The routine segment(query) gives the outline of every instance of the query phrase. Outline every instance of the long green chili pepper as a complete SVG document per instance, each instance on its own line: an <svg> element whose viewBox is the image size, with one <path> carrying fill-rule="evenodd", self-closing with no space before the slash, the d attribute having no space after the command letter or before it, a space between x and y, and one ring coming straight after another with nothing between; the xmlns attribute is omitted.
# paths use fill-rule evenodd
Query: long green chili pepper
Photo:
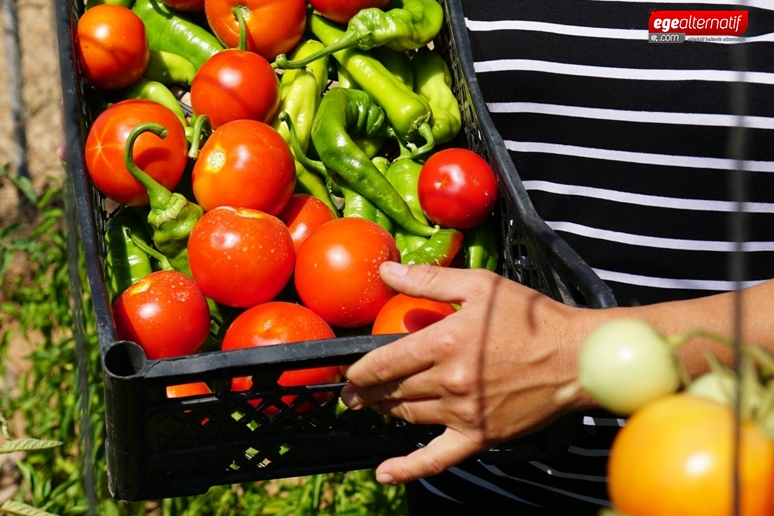
<svg viewBox="0 0 774 516"><path fill-rule="evenodd" d="M171 11L161 0L137 0L132 10L144 21L149 43L151 49L169 52L182 56L189 60L198 70L204 62L216 53L224 49L220 41L212 34L194 22L192 18L187 16L183 13Z"/></svg>
<svg viewBox="0 0 774 516"><path fill-rule="evenodd" d="M377 8L368 8L362 10L349 20L347 30L335 41L330 43L323 41L327 46L324 50L295 61L288 61L284 55L278 56L276 60L281 68L298 68L319 57L355 47L365 50L383 46L399 51L413 50L425 46L437 36L443 24L443 10L437 0L392 0L385 11Z"/></svg>
<svg viewBox="0 0 774 516"><path fill-rule="evenodd" d="M393 50L387 47L378 47L371 50L372 55L391 73L405 85L410 88L414 88L414 71L412 65L412 61L408 54L404 52Z"/></svg>
<svg viewBox="0 0 774 516"><path fill-rule="evenodd" d="M304 153L300 146L293 122L289 114L285 112L280 112L278 116L279 120L287 125L290 135L290 139L289 146L294 159L302 164L306 171L313 171L319 178L323 178L326 186L326 190L338 196L343 195L340 187L341 179L330 173L322 162L311 159Z"/></svg>
<svg viewBox="0 0 774 516"><path fill-rule="evenodd" d="M386 140L386 138L382 136L376 136L368 137L359 135L357 136L352 136L352 140L361 148L369 158L373 158L382 148ZM362 89L349 75L343 67L339 66L337 69L338 77L338 86L343 88L354 89Z"/></svg>
<svg viewBox="0 0 774 516"><path fill-rule="evenodd" d="M492 271L496 270L500 252L501 252L498 239L498 233L495 227L494 218L490 216L477 226L468 230L464 231L464 247L466 258L464 267L472 269L477 268L484 268Z"/></svg>
<svg viewBox="0 0 774 516"><path fill-rule="evenodd" d="M154 101L170 109L181 121L185 129L189 125L184 112L174 94L163 84L156 81L142 79L137 81L124 92L124 99L145 99Z"/></svg>
<svg viewBox="0 0 774 516"><path fill-rule="evenodd" d="M326 90L328 83L328 70L329 60L327 56L309 63L306 68L311 70L318 83L320 96ZM303 41L293 49L290 56L299 58L304 57L324 47L322 43L317 40L309 39ZM287 70L282 74L281 81L281 99L284 99L288 91L292 87L296 74L296 70Z"/></svg>
<svg viewBox="0 0 774 516"><path fill-rule="evenodd" d="M190 85L195 75L197 70L192 63L182 56L169 52L157 50L151 50L148 64L144 73L143 77L150 80L159 82L166 85L181 83Z"/></svg>
<svg viewBox="0 0 774 516"><path fill-rule="evenodd" d="M430 103L405 85L391 73L371 53L355 49L335 52L334 57L338 63L364 91L368 93L383 110L390 124L395 130L399 137L406 141L420 141L424 139L425 143L416 151L417 155L431 150L434 144L430 123L432 118ZM308 27L319 40L325 43L335 40L343 33L338 26L321 16L314 14L309 17Z"/></svg>
<svg viewBox="0 0 774 516"><path fill-rule="evenodd" d="M381 226L391 234L393 233L393 224L389 217L366 198L348 186L341 185L345 202L343 212L343 217L352 217L363 218L375 222ZM375 167L384 175L390 162L384 158L377 157L371 160Z"/></svg>
<svg viewBox="0 0 774 516"><path fill-rule="evenodd" d="M343 179L348 185L371 201L398 224L415 234L422 236L432 236L438 230L417 220L402 197L369 159L365 153L352 141L350 134L362 134L372 136L386 131L384 113L364 91L335 88L327 93L323 99L314 120L311 138L325 168Z"/></svg>
<svg viewBox="0 0 774 516"><path fill-rule="evenodd" d="M402 256L401 261L404 264L409 265L430 264L445 267L450 265L456 255L459 251L463 241L463 233L454 229L441 229L434 235L421 247Z"/></svg>
<svg viewBox="0 0 774 516"><path fill-rule="evenodd" d="M429 102L433 115L431 127L436 144L440 144L448 142L455 138L460 131L462 120L458 101L451 88L452 84L452 76L448 65L439 54L426 47L417 52L412 59L412 64L414 72L414 90Z"/></svg>
<svg viewBox="0 0 774 516"><path fill-rule="evenodd" d="M152 237L156 247L168 260L171 266L176 270L192 277L188 261L187 245L189 236L195 223L204 214L203 210L199 205L189 202L183 195L171 192L158 183L135 164L132 154L133 145L138 136L144 132L151 132L164 139L168 131L162 125L148 122L139 125L130 132L124 151L124 161L129 173L144 186L149 194L151 211L148 215L148 222L154 231Z"/></svg>
<svg viewBox="0 0 774 516"><path fill-rule="evenodd" d="M401 155L390 165L385 175L388 180L406 202L416 219L426 224L428 222L419 203L417 190L419 174L421 170L421 165L410 159L410 153L404 146L400 144ZM417 250L427 242L427 237L415 235L399 227L394 234L397 246L400 252L402 262L407 253Z"/></svg>
<svg viewBox="0 0 774 516"><path fill-rule="evenodd" d="M321 100L319 85L315 76L307 70L298 70L294 75L294 79L280 105L280 112L285 114L291 124L285 124L279 116L272 124L273 128L278 131L290 146L291 138L290 126L293 126L297 145L299 150L294 155L296 174L296 192L309 194L321 200L338 216L338 212L332 201L327 188L320 178L307 170L296 154L304 155L308 147L314 117Z"/></svg>
<svg viewBox="0 0 774 516"><path fill-rule="evenodd" d="M149 244L150 239L137 214L131 208L123 207L117 214L108 221L104 238L107 252L106 257L106 280L111 302L117 298L126 288L153 272L149 256L139 247L135 243L130 235L140 239L145 238Z"/></svg>

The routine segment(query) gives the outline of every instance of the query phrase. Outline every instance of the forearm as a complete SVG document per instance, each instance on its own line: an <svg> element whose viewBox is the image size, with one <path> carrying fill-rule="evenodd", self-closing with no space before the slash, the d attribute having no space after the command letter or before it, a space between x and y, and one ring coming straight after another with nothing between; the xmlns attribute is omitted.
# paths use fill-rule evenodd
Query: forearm
<svg viewBox="0 0 774 516"><path fill-rule="evenodd" d="M614 310L624 317L634 317L645 320L667 337L693 330L705 330L727 339L733 339L735 330L734 302L736 294L731 292L696 299L655 304L641 307L621 308ZM742 291L741 332L741 341L748 344L757 344L774 353L774 279ZM677 352L680 360L693 378L710 369L705 356L708 352L714 353L722 362L731 365L733 358L732 348L707 337L697 337L680 346Z"/></svg>

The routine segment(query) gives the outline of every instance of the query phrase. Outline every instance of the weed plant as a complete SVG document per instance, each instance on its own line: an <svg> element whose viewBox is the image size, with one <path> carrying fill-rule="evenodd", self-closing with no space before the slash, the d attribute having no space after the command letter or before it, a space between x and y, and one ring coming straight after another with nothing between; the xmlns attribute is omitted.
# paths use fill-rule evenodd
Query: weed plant
<svg viewBox="0 0 774 516"><path fill-rule="evenodd" d="M22 419L25 437L62 441L63 445L51 450L30 454L18 463L23 481L15 499L56 515L98 514L107 516L310 515L398 515L407 513L402 486L380 486L371 470L318 475L301 478L227 486L217 486L200 496L128 504L112 500L107 492L104 444L104 396L94 316L91 312L84 260L78 255L73 276L78 278L82 294L84 339L82 343L88 394L83 400L79 395L77 343L73 329L80 323L74 316L72 292L68 262L68 228L63 186L51 186L39 196L24 178L8 177L8 166L0 168L0 179L7 188L11 182L29 199L33 209L18 221L0 226L0 351L0 374L7 379L10 375L7 351L11 338L20 335L34 345L29 368L11 386L5 381L0 399L0 412Z"/></svg>

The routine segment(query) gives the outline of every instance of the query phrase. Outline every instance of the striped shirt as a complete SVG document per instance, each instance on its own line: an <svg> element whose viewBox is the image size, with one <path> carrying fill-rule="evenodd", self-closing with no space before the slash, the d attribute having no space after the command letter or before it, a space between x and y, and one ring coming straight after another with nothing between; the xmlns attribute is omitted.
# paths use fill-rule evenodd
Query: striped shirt
<svg viewBox="0 0 774 516"><path fill-rule="evenodd" d="M615 0L462 0L478 80L492 119L540 216L578 252L611 288L620 306L626 306L705 296L735 288L728 271L729 256L736 246L728 221L736 209L729 178L737 163L729 157L729 134L739 121L732 108L731 84L739 79L734 60L736 45L746 45L747 71L746 162L748 176L745 247L748 286L774 277L774 0L747 0L746 5L725 0L686 2ZM477 460L420 482L430 493L493 514L595 514L607 501L606 464L614 434L626 421L600 411L587 414L567 454L555 460L494 466ZM650 10L747 10L749 23L744 43L716 41L655 44L647 42Z"/></svg>

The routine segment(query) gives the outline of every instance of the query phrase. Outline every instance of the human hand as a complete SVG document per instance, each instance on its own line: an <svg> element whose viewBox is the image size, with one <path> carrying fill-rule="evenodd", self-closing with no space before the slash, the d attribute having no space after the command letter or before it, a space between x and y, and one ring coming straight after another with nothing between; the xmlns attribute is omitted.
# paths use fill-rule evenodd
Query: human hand
<svg viewBox="0 0 774 516"><path fill-rule="evenodd" d="M377 468L377 479L383 483L401 483L436 474L483 450L548 424L567 412L593 406L592 401L582 393L562 398L556 394L577 379L577 356L584 338L598 323L591 314L601 312L568 307L517 283L484 270L464 270L425 266L405 266L387 261L379 268L382 279L393 288L408 295L461 304L462 309L431 326L371 352L343 371L351 383L342 388L342 399L352 410L370 406L377 411L413 423L446 425L446 430L426 446L405 457L391 458Z"/></svg>

